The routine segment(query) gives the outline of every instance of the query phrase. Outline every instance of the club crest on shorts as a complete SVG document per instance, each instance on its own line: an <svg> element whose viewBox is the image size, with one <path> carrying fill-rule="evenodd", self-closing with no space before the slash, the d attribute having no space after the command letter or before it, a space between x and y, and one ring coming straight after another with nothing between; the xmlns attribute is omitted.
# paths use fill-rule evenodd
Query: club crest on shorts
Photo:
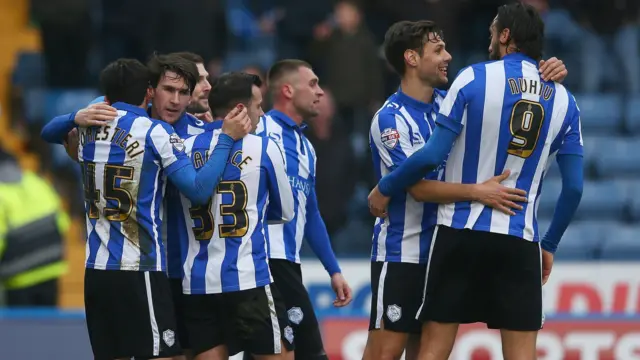
<svg viewBox="0 0 640 360"><path fill-rule="evenodd" d="M291 344L293 344L294 337L293 330L291 327L292 326L286 326L284 329L284 336L287 341Z"/></svg>
<svg viewBox="0 0 640 360"><path fill-rule="evenodd" d="M172 347L175 343L175 335L174 331L170 330L165 330L162 335L164 341L167 346Z"/></svg>
<svg viewBox="0 0 640 360"><path fill-rule="evenodd" d="M385 128L381 133L381 141L383 145L389 149L391 149L395 148L398 143L400 138L400 134L399 133L396 129L392 128Z"/></svg>
<svg viewBox="0 0 640 360"><path fill-rule="evenodd" d="M177 151L182 152L185 150L185 146L183 140L176 134L174 133L170 135L170 142L172 145Z"/></svg>
<svg viewBox="0 0 640 360"><path fill-rule="evenodd" d="M287 312L289 320L293 323L297 325L299 325L303 319L304 317L303 311L302 311L300 307L291 307Z"/></svg>
<svg viewBox="0 0 640 360"><path fill-rule="evenodd" d="M392 322L396 322L401 319L402 315L402 311L401 307L395 304L391 305L390 304L387 308L386 314L390 321Z"/></svg>

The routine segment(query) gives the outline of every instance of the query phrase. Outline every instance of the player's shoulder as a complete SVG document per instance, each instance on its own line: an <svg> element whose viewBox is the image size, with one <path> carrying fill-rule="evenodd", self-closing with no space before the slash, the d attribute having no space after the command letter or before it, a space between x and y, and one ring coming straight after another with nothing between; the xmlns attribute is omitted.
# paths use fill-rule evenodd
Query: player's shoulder
<svg viewBox="0 0 640 360"><path fill-rule="evenodd" d="M215 143L213 143L216 137L215 131L205 131L205 132L195 135L190 136L184 140L184 145L188 151L193 151L199 149L203 149L208 150Z"/></svg>
<svg viewBox="0 0 640 360"><path fill-rule="evenodd" d="M390 124L395 123L396 117L404 117L402 111L403 105L397 93L395 93L390 96L380 108L374 115L372 123L372 126L383 123L386 124Z"/></svg>

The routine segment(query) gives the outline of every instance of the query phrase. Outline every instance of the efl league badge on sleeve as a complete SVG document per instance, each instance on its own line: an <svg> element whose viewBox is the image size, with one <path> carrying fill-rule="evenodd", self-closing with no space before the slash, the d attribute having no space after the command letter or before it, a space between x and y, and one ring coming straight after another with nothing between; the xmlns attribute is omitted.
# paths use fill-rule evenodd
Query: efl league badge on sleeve
<svg viewBox="0 0 640 360"><path fill-rule="evenodd" d="M388 129L384 129L381 133L381 141L387 149L394 149L398 143L400 138L400 134L399 133L396 129L392 128L386 128Z"/></svg>
<svg viewBox="0 0 640 360"><path fill-rule="evenodd" d="M174 133L170 135L170 142L175 149L180 152L182 152L185 150L185 146L183 140L176 134Z"/></svg>

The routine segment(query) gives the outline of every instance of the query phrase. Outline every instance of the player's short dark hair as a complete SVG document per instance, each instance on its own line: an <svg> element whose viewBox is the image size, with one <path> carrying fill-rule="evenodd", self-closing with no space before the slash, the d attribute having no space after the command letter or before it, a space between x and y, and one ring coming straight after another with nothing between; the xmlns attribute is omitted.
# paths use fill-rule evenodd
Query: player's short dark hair
<svg viewBox="0 0 640 360"><path fill-rule="evenodd" d="M172 53L172 54L183 58L196 64L200 64L198 63L204 64L204 60L200 55L190 52L175 52L177 53Z"/></svg>
<svg viewBox="0 0 640 360"><path fill-rule="evenodd" d="M119 59L105 66L100 75L100 87L107 100L111 103L122 102L137 106L143 103L149 86L150 74L147 67L139 61L134 59Z"/></svg>
<svg viewBox="0 0 640 360"><path fill-rule="evenodd" d="M404 58L404 54L406 50L413 50L417 52L421 55L425 44L431 41L429 35L433 33L437 35L440 39L444 40L444 36L442 30L437 26L435 22L427 20L422 20L418 21L401 21L394 24L387 30L383 46L386 59L395 72L402 76L406 70L406 66Z"/></svg>
<svg viewBox="0 0 640 360"><path fill-rule="evenodd" d="M301 67L305 67L311 69L313 67L307 62L302 60L296 59L285 59L278 61L272 65L268 72L267 77L267 83L269 87L276 83L285 76L293 72L298 71Z"/></svg>
<svg viewBox="0 0 640 360"><path fill-rule="evenodd" d="M212 81L209 97L209 104L213 117L224 117L236 104L241 103L247 106L252 97L252 86L261 87L262 81L259 76L242 72L229 72L221 75Z"/></svg>
<svg viewBox="0 0 640 360"><path fill-rule="evenodd" d="M149 68L150 76L150 85L155 89L158 85L158 84L166 72L173 72L183 79L189 88L190 95L192 93L199 79L199 73L195 63L175 54L158 55L154 54L148 62L147 67Z"/></svg>
<svg viewBox="0 0 640 360"><path fill-rule="evenodd" d="M500 6L498 9L496 24L497 31L499 35L504 29L510 29L510 39L518 49L517 51L522 53L538 61L542 59L544 42L544 23L539 13L533 6L518 2Z"/></svg>

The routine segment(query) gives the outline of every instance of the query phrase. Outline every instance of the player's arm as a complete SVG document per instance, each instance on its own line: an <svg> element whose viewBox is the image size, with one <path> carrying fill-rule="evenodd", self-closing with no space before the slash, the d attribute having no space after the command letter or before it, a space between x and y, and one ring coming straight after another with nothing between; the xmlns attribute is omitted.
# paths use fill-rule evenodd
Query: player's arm
<svg viewBox="0 0 640 360"><path fill-rule="evenodd" d="M62 144L69 132L73 129L78 126L86 127L91 126L102 126L109 122L113 121L117 116L117 110L106 103L101 102L91 104L85 108L78 111L63 115L57 116L45 125L41 132L42 139L50 143Z"/></svg>
<svg viewBox="0 0 640 360"><path fill-rule="evenodd" d="M379 192L385 196L393 196L405 191L405 189L419 181L425 174L432 171L444 161L451 150L454 142L462 130L463 126L462 120L470 94L469 86L474 80L473 68L469 67L460 73L453 83L441 106L436 121L436 127L431 136L423 148L417 151L395 170L381 179L378 185Z"/></svg>
<svg viewBox="0 0 640 360"><path fill-rule="evenodd" d="M545 250L554 254L562 237L578 207L581 200L584 180L583 177L583 148L581 130L579 109L575 106L572 116L570 124L565 134L557 154L557 162L559 166L562 179L562 188L554 213L550 226L541 243L541 247ZM569 96L572 102L575 102L572 96Z"/></svg>
<svg viewBox="0 0 640 360"><path fill-rule="evenodd" d="M516 202L527 202L526 191L519 189L512 188L501 185L501 182L507 179L510 174L508 169L502 174L494 177L480 184L464 184L450 183L434 180L422 180L408 189L411 196L418 201L444 204L462 201L476 201L496 209L510 215L516 214L510 209L516 209L521 210L523 207Z"/></svg>
<svg viewBox="0 0 640 360"><path fill-rule="evenodd" d="M269 193L269 203L267 213L267 223L272 224L285 223L291 221L294 217L294 203L293 194L286 172L284 161L284 156L278 145L268 138L264 138L264 149L263 162L261 165L261 170L267 177Z"/></svg>
<svg viewBox="0 0 640 360"><path fill-rule="evenodd" d="M195 205L202 205L208 202L220 180L235 139L225 134L220 134L218 141L206 164L197 171L184 151L184 146L183 142L168 124L159 122L152 128L147 138L147 143L160 163L170 181Z"/></svg>
<svg viewBox="0 0 640 360"><path fill-rule="evenodd" d="M330 276L341 272L339 265L331 245L330 239L324 222L321 216L319 209L314 184L307 198L306 221L304 234L307 241L313 251L319 259Z"/></svg>

